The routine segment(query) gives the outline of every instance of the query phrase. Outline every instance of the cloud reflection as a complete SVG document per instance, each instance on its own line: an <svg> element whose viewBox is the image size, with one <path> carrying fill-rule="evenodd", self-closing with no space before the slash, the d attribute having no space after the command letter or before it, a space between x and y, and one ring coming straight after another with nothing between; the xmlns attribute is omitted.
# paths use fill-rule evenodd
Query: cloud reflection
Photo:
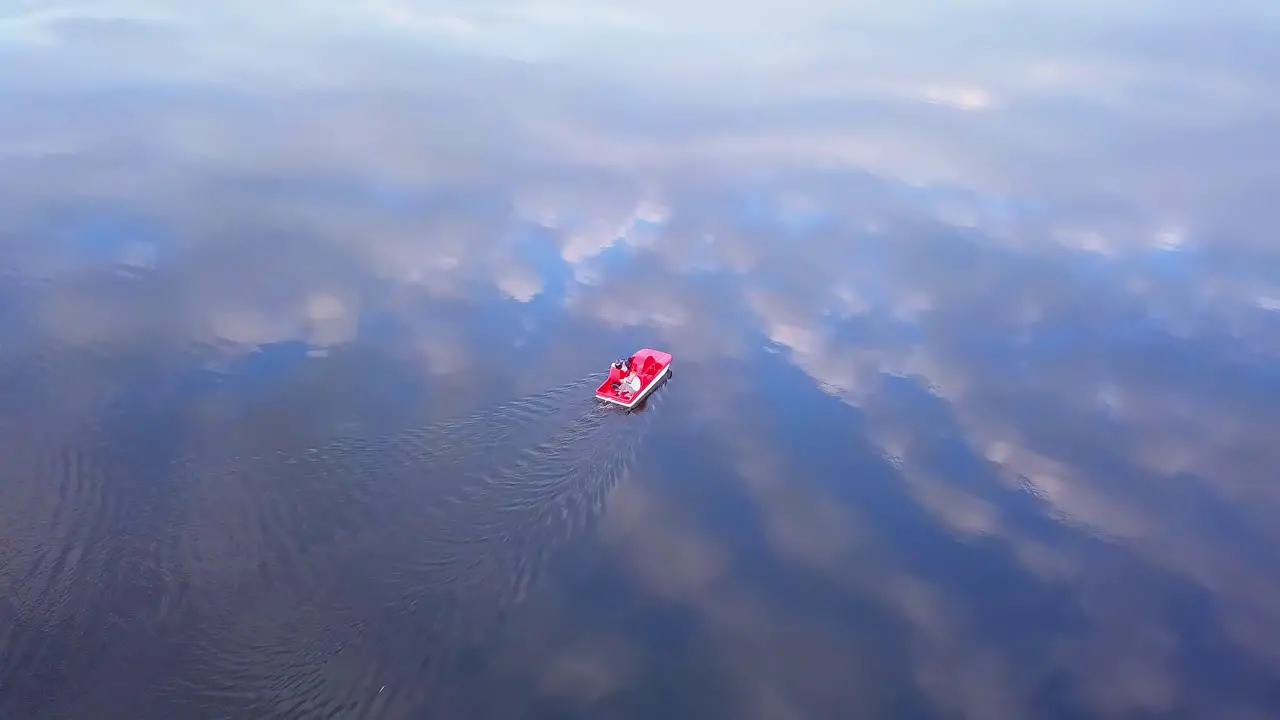
<svg viewBox="0 0 1280 720"><path fill-rule="evenodd" d="M272 403L166 395L192 365L235 380L283 343L304 342L318 371L284 370L266 385L324 407L284 423L295 438L241 436L216 452L309 445L354 424L420 423L585 372L636 343L667 347L682 364L664 449L611 493L598 547L641 617L675 607L691 616L689 665L724 681L709 711L737 718L931 713L997 718L1173 713L1223 718L1266 710L1280 658L1276 451L1280 281L1273 275L1277 131L1275 12L1260 2L1234 10L1052 3L1022 10L968 2L933 9L813 1L792 12L757 2L727 12L661 2L631 9L590 2L292 4L268 19L243 2L179 11L137 0L95 10L55 3L6 15L0 28L0 264L4 271L5 386L35 393L3 411L14 444L10 477L35 478L48 463L108 463L59 451L121 442L104 416L125 396L177 403L181 453L211 452L228 422L272 424ZM507 630L503 671L534 702L562 699L587 715L640 686L679 704L681 692L653 677L664 656L643 633L528 619L590 613L554 581ZM49 608L59 577L44 574L52 548L27 541L77 530L48 489L26 481L6 484L0 508L6 613L29 618ZM415 407L378 420L340 388L381 388L339 350L375 352ZM213 563L159 543L140 555L195 582L233 583L254 564L224 547ZM218 542L217 493L201 486L170 502L142 485L125 498L164 508ZM347 702L374 685L370 669L414 657L413 649L364 647L326 671L361 676ZM117 559L80 538L88 578L108 577ZM164 533L111 504L141 539ZM55 621L73 624L82 607L53 603ZM292 613L277 595L272 621Z"/></svg>

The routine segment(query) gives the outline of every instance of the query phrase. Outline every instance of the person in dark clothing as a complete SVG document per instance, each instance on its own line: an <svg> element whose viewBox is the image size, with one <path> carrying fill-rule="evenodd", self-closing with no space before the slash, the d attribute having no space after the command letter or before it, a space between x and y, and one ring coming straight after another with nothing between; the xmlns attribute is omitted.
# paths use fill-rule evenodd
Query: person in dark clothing
<svg viewBox="0 0 1280 720"><path fill-rule="evenodd" d="M638 377L632 368L630 368L626 360L620 359L615 361L612 365L610 373L611 386L615 391L636 392L640 385Z"/></svg>

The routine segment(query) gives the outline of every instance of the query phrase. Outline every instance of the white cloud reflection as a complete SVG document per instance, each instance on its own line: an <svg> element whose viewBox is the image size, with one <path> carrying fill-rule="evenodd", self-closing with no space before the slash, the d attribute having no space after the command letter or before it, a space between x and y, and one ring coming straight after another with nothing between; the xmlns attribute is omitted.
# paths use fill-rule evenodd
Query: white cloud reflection
<svg viewBox="0 0 1280 720"><path fill-rule="evenodd" d="M815 717L835 707L880 713L902 699L875 682L891 666L937 711L992 718L1038 717L1037 689L1066 676L1077 707L1094 716L1183 711L1219 718L1254 709L1256 678L1280 667L1280 573L1276 570L1275 409L1259 401L1276 387L1275 181L1280 105L1274 91L1276 11L1262 2L1214 10L1191 4L838 3L618 4L584 1L285 3L268 12L240 1L179 9L167 2L15 4L0 20L0 258L9 272L46 280L30 309L41 332L65 346L98 348L165 336L211 344L232 357L281 339L332 348L359 338L362 317L390 314L403 325L401 352L435 382L461 383L494 348L475 339L484 319L461 311L489 292L537 333L551 313L570 322L565 338L650 336L690 366L694 382L680 385L693 431L722 453L721 469L754 513L770 560L867 613L862 620L794 616L728 540L705 527L668 484L629 482L616 489L602 538L651 603L680 605L707 623L711 662L731 677L733 717ZM866 449L828 448L846 477L830 481L757 414L776 399L756 384L754 364L781 359L846 406L834 436ZM889 520L843 494L875 475L901 515L936 536L949 557L1002 560L1015 614L1060 601L1066 608L1020 643L998 636L989 619L1007 606L953 578ZM600 637L539 639L554 650L533 691L589 707L639 681L646 658L617 628ZM1250 672L1235 697L1194 684L1181 591L1205 597L1205 631ZM33 531L19 508L48 515L47 498L25 484L2 504L12 544ZM104 264L126 266L127 273L102 282ZM519 385L547 368L518 367Z"/></svg>

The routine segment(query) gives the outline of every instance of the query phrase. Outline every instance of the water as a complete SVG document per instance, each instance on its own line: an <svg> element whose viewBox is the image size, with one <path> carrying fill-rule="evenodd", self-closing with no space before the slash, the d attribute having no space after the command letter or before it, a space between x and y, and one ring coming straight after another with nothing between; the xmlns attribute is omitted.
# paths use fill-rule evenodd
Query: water
<svg viewBox="0 0 1280 720"><path fill-rule="evenodd" d="M1269 3L996 4L745 3L436 3L173 6L130 0L105 9L52 2L0 10L0 718L685 718L1271 718L1280 712L1280 245L1277 238L1279 16ZM672 352L676 374L636 413L599 407L590 395L611 360L645 346Z"/></svg>

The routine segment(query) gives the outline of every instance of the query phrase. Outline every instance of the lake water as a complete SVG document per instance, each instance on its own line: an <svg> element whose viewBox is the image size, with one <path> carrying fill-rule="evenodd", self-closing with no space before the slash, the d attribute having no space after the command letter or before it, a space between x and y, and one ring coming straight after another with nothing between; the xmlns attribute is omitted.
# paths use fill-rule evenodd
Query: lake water
<svg viewBox="0 0 1280 720"><path fill-rule="evenodd" d="M838 719L1275 718L1280 709L1280 16L1273 2L915 2L444 2L180 4L130 0L94 6L55 1L0 4L0 718L114 720L233 718ZM636 413L600 407L591 394L611 361L646 346L674 354L673 375Z"/></svg>

